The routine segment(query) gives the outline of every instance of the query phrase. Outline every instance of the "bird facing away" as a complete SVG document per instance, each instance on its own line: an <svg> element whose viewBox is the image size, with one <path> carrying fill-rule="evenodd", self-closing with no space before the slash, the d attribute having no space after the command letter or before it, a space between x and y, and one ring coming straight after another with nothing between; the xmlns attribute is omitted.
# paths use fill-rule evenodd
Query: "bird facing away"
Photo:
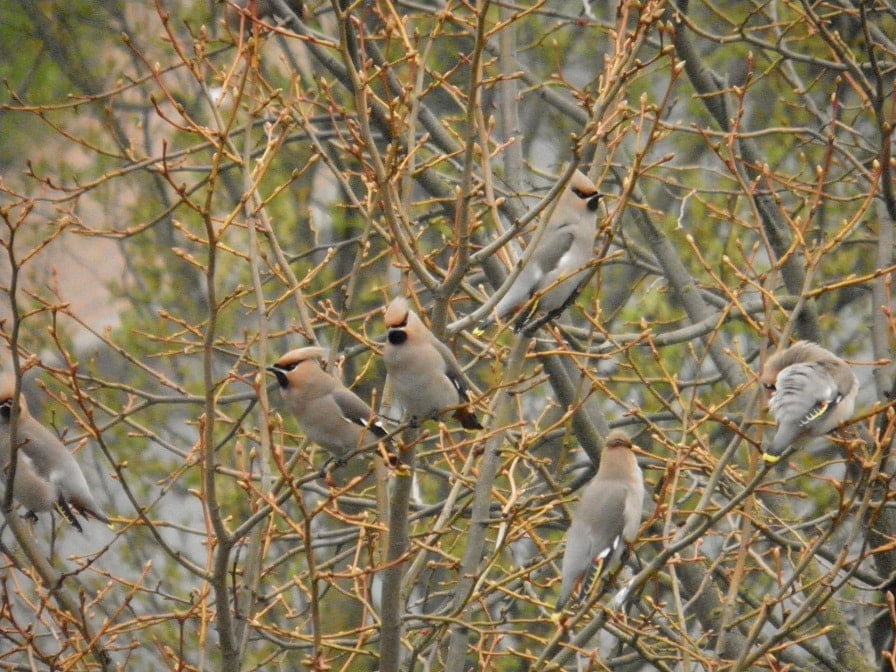
<svg viewBox="0 0 896 672"><path fill-rule="evenodd" d="M502 320L513 314L520 314L515 329L519 331L525 327L525 323L537 312L552 316L561 311L574 299L587 275L587 266L594 257L594 244L597 228L596 210L602 196L586 175L576 170L545 224L543 233L537 240L537 249L533 250L521 270L495 308L495 316Z"/></svg>
<svg viewBox="0 0 896 672"><path fill-rule="evenodd" d="M763 454L763 459L770 464L776 464L789 446L805 439L826 434L852 416L859 387L857 378L847 363L819 345L808 341L799 341L789 348L777 352L769 358L762 370L761 382L770 395L769 406L777 421L777 429L771 444Z"/></svg>
<svg viewBox="0 0 896 672"><path fill-rule="evenodd" d="M84 476L74 457L51 431L38 422L30 413L24 398L20 395L16 439L18 447L16 471L13 487L13 497L28 510L32 517L38 512L50 510L49 502L52 497L53 502L78 531L83 531L73 512L80 513L84 518L93 517L107 524L109 520L95 501ZM14 386L14 380L8 378L0 384L0 457L6 474L11 454L11 426Z"/></svg>
<svg viewBox="0 0 896 672"><path fill-rule="evenodd" d="M276 376L282 397L308 438L325 449L340 461L354 451L374 445L388 434L368 404L322 368L327 356L325 349L318 347L304 347L289 351L267 369Z"/></svg>
<svg viewBox="0 0 896 672"><path fill-rule="evenodd" d="M624 553L636 537L641 521L644 493L643 477L632 448L632 443L627 434L620 430L613 430L607 437L596 476L586 485L572 517L562 562L562 578L561 595L556 606L556 612L561 612L578 586L577 602L584 599L595 583L608 569L621 561Z"/></svg>
<svg viewBox="0 0 896 672"><path fill-rule="evenodd" d="M413 425L427 419L436 419L444 410L453 409L454 415L465 429L483 429L469 405L470 399L469 386L460 366L450 349L433 335L416 313L410 310L406 299L398 296L386 307L385 320L388 331L384 352L384 361L395 396Z"/></svg>

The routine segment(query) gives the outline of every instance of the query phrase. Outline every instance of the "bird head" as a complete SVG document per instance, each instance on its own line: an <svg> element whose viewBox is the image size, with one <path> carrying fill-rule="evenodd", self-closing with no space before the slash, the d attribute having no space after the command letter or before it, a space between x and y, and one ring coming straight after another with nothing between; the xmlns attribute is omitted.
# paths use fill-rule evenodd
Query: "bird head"
<svg viewBox="0 0 896 672"><path fill-rule="evenodd" d="M285 388L289 386L289 374L306 361L319 360L322 368L325 368L327 352L324 348L310 346L292 350L286 353L272 365L266 369L275 375L281 388Z"/></svg>
<svg viewBox="0 0 896 672"><path fill-rule="evenodd" d="M388 341L393 345L400 345L406 341L408 336L407 331L410 317L412 314L408 306L407 300L402 297L396 297L387 307L385 311L385 322L388 330L387 335Z"/></svg>
<svg viewBox="0 0 896 672"><path fill-rule="evenodd" d="M15 378L12 374L3 376L0 380L0 417L4 420L9 420L12 414L13 401L15 390ZM19 406L22 412L27 413L27 407L24 395L19 395Z"/></svg>
<svg viewBox="0 0 896 672"><path fill-rule="evenodd" d="M799 341L790 347L780 349L773 354L767 361L761 372L760 381L766 391L769 401L773 398L777 388L777 377L786 368L795 364L804 363L829 359L834 357L829 351L810 341Z"/></svg>
<svg viewBox="0 0 896 672"><path fill-rule="evenodd" d="M592 212L596 211L603 194L599 193L595 186L585 174L578 170L573 175L569 184L569 188L576 197L584 202L587 210Z"/></svg>

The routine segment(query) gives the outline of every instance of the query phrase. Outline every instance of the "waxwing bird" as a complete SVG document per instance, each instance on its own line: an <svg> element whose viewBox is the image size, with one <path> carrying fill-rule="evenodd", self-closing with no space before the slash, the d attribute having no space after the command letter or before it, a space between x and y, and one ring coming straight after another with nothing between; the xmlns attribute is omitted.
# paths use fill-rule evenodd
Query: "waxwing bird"
<svg viewBox="0 0 896 672"><path fill-rule="evenodd" d="M554 317L574 300L587 276L587 266L594 257L594 242L597 230L597 219L595 212L602 196L588 177L578 169L573 175L545 224L544 229L537 241L537 247L527 259L523 257L523 267L495 308L494 315L501 320L515 314L520 314L515 327L516 332L525 329L527 321L537 312Z"/></svg>
<svg viewBox="0 0 896 672"><path fill-rule="evenodd" d="M52 511L60 503L59 490L54 484L41 478L35 470L32 462L22 450L17 450L17 461L13 485L13 499L27 510L26 517L33 521L37 520L37 513ZM7 421L3 419L3 408L0 407L0 474L0 479L5 487L8 487L10 469L11 451ZM71 513L69 509L65 515L71 521Z"/></svg>
<svg viewBox="0 0 896 672"><path fill-rule="evenodd" d="M20 395L16 439L18 447L15 480L13 484L13 496L32 513L49 509L46 505L49 497L55 497L55 504L60 511L79 531L84 531L73 514L77 512L86 518L93 517L109 525L109 520L97 504L83 474L74 457L65 447L56 435L36 420L30 413L24 397ZM11 455L10 441L14 386L13 379L7 379L0 386L0 455L6 467Z"/></svg>
<svg viewBox="0 0 896 672"><path fill-rule="evenodd" d="M469 386L460 366L450 349L433 335L416 313L410 310L406 299L398 296L386 307L385 320L388 330L384 353L384 360L395 397L404 409L412 424L428 419L434 419L448 409L454 410L454 415L465 429L483 429L469 405L470 399Z"/></svg>
<svg viewBox="0 0 896 672"><path fill-rule="evenodd" d="M632 448L632 443L627 434L620 430L612 430L607 438L596 475L586 486L572 517L562 562L562 578L561 595L556 606L556 612L560 613L578 586L577 601L585 598L597 580L611 567L622 561L623 554L635 539L641 522L644 493L643 477Z"/></svg>
<svg viewBox="0 0 896 672"><path fill-rule="evenodd" d="M761 382L770 395L769 406L777 421L777 429L771 444L762 456L768 464L776 464L788 447L805 439L824 435L852 416L859 387L858 379L847 363L826 349L812 342L801 341L788 348L777 352L769 358L762 370Z"/></svg>
<svg viewBox="0 0 896 672"><path fill-rule="evenodd" d="M326 363L326 350L319 347L304 347L289 351L267 369L276 376L282 397L308 438L327 450L339 461L360 448L374 445L388 434L367 404L321 366Z"/></svg>

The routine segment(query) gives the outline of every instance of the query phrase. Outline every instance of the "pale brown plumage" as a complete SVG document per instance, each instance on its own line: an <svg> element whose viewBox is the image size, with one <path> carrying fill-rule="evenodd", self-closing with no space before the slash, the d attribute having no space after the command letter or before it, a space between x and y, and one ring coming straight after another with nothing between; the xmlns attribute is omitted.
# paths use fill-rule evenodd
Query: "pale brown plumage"
<svg viewBox="0 0 896 672"><path fill-rule="evenodd" d="M560 311L574 298L587 274L587 266L594 257L594 241L597 230L596 210L602 196L588 177L578 169L573 175L545 224L545 229L538 239L537 247L524 262L523 267L493 311L498 319L503 320L512 315L519 314L516 330L525 329L527 321L537 312L550 316Z"/></svg>
<svg viewBox="0 0 896 672"><path fill-rule="evenodd" d="M54 503L78 530L83 530L72 512L76 512L85 517L94 517L108 524L109 520L96 502L81 470L72 454L68 451L56 435L37 421L30 413L24 397L20 396L16 437L18 455L13 497L33 514L53 508L47 506L50 498L55 497ZM14 380L7 376L0 384L0 458L3 462L3 468L7 470L11 454L11 422L13 406Z"/></svg>
<svg viewBox="0 0 896 672"><path fill-rule="evenodd" d="M22 450L18 450L13 485L13 499L25 508L30 518L36 519L36 514L54 510L59 502L59 491L55 484L41 478L37 473L31 460ZM3 418L4 409L0 406L0 467L3 471L0 475L0 480L6 485L9 481L11 453L11 447L8 438L8 430L2 428L6 422Z"/></svg>
<svg viewBox="0 0 896 672"><path fill-rule="evenodd" d="M577 599L582 599L594 583L611 567L620 562L624 552L635 539L641 522L644 493L643 477L627 434L621 430L613 430L607 437L596 476L585 486L580 500L574 512L568 533L562 563L562 580L561 595L556 607L557 613L563 609L578 586L579 592Z"/></svg>
<svg viewBox="0 0 896 672"><path fill-rule="evenodd" d="M406 299L400 297L393 300L386 309L385 320L388 330L384 353L384 360L395 397L413 423L436 418L446 410L454 409L454 415L465 429L483 429L469 405L470 401L469 386L460 366L450 349L433 335L414 311L410 310Z"/></svg>
<svg viewBox="0 0 896 672"><path fill-rule="evenodd" d="M316 347L305 347L292 350L283 355L276 363L267 369L276 376L284 400L308 438L327 450L336 458L342 458L357 450L374 445L388 434L370 407L353 392L322 368L322 363L326 361L326 350Z"/></svg>
<svg viewBox="0 0 896 672"><path fill-rule="evenodd" d="M852 416L859 387L858 379L847 363L823 347L808 341L799 341L789 348L777 352L769 358L762 370L761 381L770 395L769 406L777 421L776 435L762 456L765 461L774 464L789 447L806 439L826 434Z"/></svg>

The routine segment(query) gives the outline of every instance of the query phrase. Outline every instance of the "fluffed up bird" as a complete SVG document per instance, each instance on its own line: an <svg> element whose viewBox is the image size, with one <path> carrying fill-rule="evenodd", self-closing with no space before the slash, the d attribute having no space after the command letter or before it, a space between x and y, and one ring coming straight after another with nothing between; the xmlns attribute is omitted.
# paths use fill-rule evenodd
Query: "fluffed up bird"
<svg viewBox="0 0 896 672"><path fill-rule="evenodd" d="M763 460L774 465L792 444L830 432L853 414L859 383L857 378L847 363L823 347L808 341L799 341L789 348L777 352L769 358L762 370L761 382L770 395L769 406L777 421L777 429L771 444L763 454Z"/></svg>
<svg viewBox="0 0 896 672"><path fill-rule="evenodd" d="M337 460L341 460L354 451L377 444L388 434L368 404L322 368L322 362L326 363L326 349L308 346L289 351L267 369L276 376L282 397L308 438L330 452Z"/></svg>
<svg viewBox="0 0 896 672"><path fill-rule="evenodd" d="M384 361L395 397L413 424L429 419L434 419L448 409L454 410L454 415L465 429L483 429L469 405L470 399L469 386L460 366L450 349L433 335L416 313L410 310L406 299L398 296L386 307L385 320L388 331L384 352Z"/></svg>
<svg viewBox="0 0 896 672"><path fill-rule="evenodd" d="M588 177L576 169L544 226L544 230L537 236L536 249L528 251L521 261L524 265L494 309L495 318L503 320L512 315L519 314L515 327L516 332L525 329L529 320L538 312L549 318L554 317L575 299L588 272L587 266L594 257L594 242L597 230L597 218L595 214L602 196Z"/></svg>
<svg viewBox="0 0 896 672"><path fill-rule="evenodd" d="M564 609L575 589L579 588L576 601L583 600L601 576L621 562L624 554L635 539L640 526L644 494L643 476L632 448L632 443L626 432L613 429L607 437L596 475L585 487L579 503L574 512L568 533L562 563L562 577L561 594L555 609L558 615Z"/></svg>
<svg viewBox="0 0 896 672"><path fill-rule="evenodd" d="M16 473L13 485L13 497L32 514L52 509L48 504L52 497L56 506L78 531L84 531L73 513L80 513L84 518L93 517L109 525L109 520L97 504L82 472L75 459L58 438L31 415L24 398L19 396L20 412L16 430L17 456ZM8 465L11 455L11 423L13 406L14 380L7 378L0 385L0 458L3 462L4 474L8 473Z"/></svg>

